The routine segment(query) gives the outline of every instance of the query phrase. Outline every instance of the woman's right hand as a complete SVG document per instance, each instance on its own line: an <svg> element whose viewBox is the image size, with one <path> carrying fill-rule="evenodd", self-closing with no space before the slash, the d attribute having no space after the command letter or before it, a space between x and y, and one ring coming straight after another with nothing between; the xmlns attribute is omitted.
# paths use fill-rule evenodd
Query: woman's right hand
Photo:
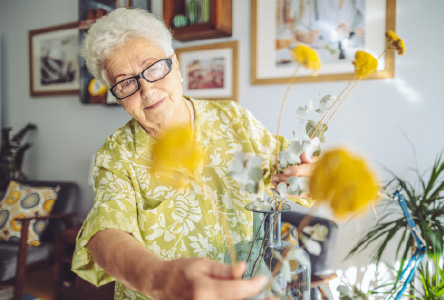
<svg viewBox="0 0 444 300"><path fill-rule="evenodd" d="M190 299L205 300L224 300L243 299L258 294L266 283L266 279L260 276L252 279L244 280L239 279L246 269L246 264L242 262L235 265L234 268L230 265L214 262L207 258L181 258L169 261L165 261L148 250L131 235L123 231L109 228L98 232L90 240L87 246L97 264L120 282L132 290L136 290L147 296L153 297L157 300L186 300Z"/></svg>
<svg viewBox="0 0 444 300"><path fill-rule="evenodd" d="M202 300L222 300L243 299L258 294L265 285L268 280L263 276L258 276L252 279L239 279L246 269L246 264L242 262L233 266L212 261L207 258L181 258L170 261L163 261L157 269L156 276L151 284L151 291L141 289L141 292L158 300L182 299L185 300L191 299Z"/></svg>

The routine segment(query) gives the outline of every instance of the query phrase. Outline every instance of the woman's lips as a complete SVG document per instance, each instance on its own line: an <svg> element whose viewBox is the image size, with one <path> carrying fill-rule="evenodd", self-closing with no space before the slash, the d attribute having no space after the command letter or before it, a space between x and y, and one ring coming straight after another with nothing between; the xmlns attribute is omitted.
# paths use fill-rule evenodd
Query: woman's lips
<svg viewBox="0 0 444 300"><path fill-rule="evenodd" d="M145 108L146 109L151 110L156 108L162 104L164 102L165 98L162 98L162 99L152 105Z"/></svg>

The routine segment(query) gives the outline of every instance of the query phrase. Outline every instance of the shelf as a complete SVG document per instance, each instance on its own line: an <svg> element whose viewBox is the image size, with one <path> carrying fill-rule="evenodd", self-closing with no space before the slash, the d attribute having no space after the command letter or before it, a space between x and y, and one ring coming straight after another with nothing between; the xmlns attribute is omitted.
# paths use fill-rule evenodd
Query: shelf
<svg viewBox="0 0 444 300"><path fill-rule="evenodd" d="M166 25L172 29L174 39L181 41L187 41L209 39L232 36L232 0L210 0L210 6L209 21L205 23L198 23L191 25L180 27L174 27L172 23L173 17L179 14L186 15L186 0L163 0L163 18Z"/></svg>

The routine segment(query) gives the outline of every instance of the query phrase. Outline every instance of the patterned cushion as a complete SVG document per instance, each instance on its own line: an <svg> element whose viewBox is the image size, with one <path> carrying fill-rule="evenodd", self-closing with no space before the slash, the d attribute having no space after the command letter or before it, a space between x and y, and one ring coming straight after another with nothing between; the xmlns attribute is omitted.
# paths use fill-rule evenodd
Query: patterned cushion
<svg viewBox="0 0 444 300"><path fill-rule="evenodd" d="M50 187L35 187L11 181L3 198L0 203L0 240L9 241L19 241L21 232L21 222L17 221L16 218L26 218L38 216L47 216L51 211L54 203L57 198L57 194L60 188L58 186L54 188ZM40 237L46 228L48 221L44 220L32 220L29 226L27 242L30 246L40 246Z"/></svg>

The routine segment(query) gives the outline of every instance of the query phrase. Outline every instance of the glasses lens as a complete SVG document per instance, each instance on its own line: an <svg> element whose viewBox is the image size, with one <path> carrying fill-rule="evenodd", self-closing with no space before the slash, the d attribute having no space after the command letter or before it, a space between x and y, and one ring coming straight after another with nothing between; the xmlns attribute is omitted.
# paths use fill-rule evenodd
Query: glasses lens
<svg viewBox="0 0 444 300"><path fill-rule="evenodd" d="M120 81L117 85L113 87L113 91L118 98L123 98L128 96L135 92L138 88L137 80L135 78L131 78L131 79Z"/></svg>
<svg viewBox="0 0 444 300"><path fill-rule="evenodd" d="M166 60L160 60L154 64L144 71L143 76L149 81L153 82L163 78L164 77L169 73L171 69L169 64L168 64Z"/></svg>

